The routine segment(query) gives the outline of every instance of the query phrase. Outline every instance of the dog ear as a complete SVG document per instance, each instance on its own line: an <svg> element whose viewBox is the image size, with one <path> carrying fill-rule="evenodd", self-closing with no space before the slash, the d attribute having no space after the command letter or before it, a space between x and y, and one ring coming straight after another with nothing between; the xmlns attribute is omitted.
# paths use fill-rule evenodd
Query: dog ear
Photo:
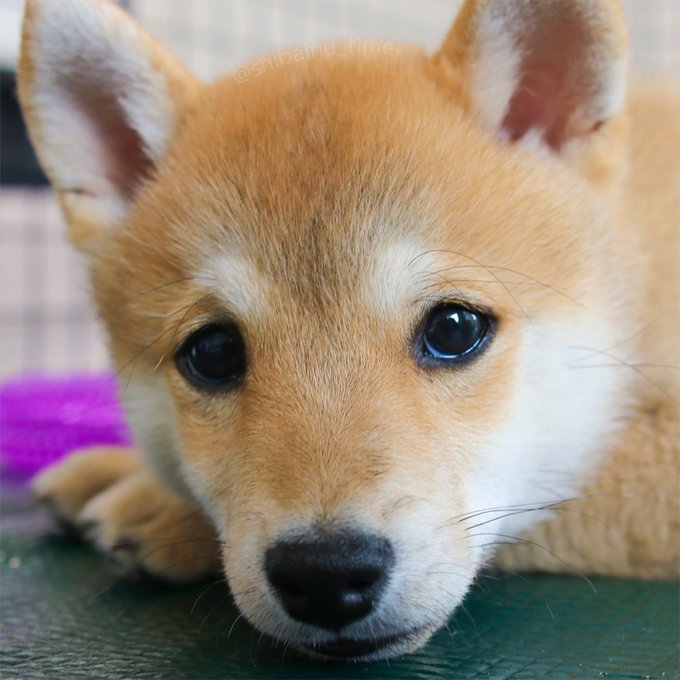
<svg viewBox="0 0 680 680"><path fill-rule="evenodd" d="M436 58L456 74L463 100L479 120L506 140L518 140L530 134L537 136L550 148L558 152L571 140L587 136L619 113L623 107L626 75L627 37L621 8L617 0L467 0Z"/></svg>
<svg viewBox="0 0 680 680"><path fill-rule="evenodd" d="M127 14L106 0L27 0L18 73L19 96L32 140L45 171L58 193L69 224L71 240L84 249L90 249L93 238L124 219L137 190L166 152L182 110L196 94L200 83L175 58L143 32Z"/></svg>

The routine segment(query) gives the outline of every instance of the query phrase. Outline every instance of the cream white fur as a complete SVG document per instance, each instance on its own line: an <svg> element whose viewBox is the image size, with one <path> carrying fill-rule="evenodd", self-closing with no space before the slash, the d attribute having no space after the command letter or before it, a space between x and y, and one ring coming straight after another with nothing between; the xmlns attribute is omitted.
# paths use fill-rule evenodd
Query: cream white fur
<svg viewBox="0 0 680 680"><path fill-rule="evenodd" d="M162 375L136 377L133 372L132 376L124 375L121 379L121 397L125 410L127 419L134 434L137 443L150 464L163 482L178 494L189 499L196 499L186 480L182 462L180 437L176 427L175 408Z"/></svg>
<svg viewBox="0 0 680 680"><path fill-rule="evenodd" d="M199 285L212 291L220 301L240 319L250 319L265 305L271 293L272 283L266 275L256 267L254 263L245 256L240 255L235 251L225 251L215 255L209 255L203 268L196 276L196 280Z"/></svg>
<svg viewBox="0 0 680 680"><path fill-rule="evenodd" d="M417 284L434 267L434 258L426 253L426 247L414 240L383 244L375 249L372 265L366 268L362 288L362 298L365 305L376 312L388 316L395 314L401 316L405 304L417 289Z"/></svg>
<svg viewBox="0 0 680 680"><path fill-rule="evenodd" d="M508 32L502 22L486 14L482 19L479 31L477 53L471 64L471 94L474 106L482 122L491 130L498 130L507 112L510 101L517 88L521 65L521 57L514 35Z"/></svg>
<svg viewBox="0 0 680 680"><path fill-rule="evenodd" d="M601 452L606 450L630 405L622 398L630 376L616 369L578 370L584 350L578 347L580 338L586 338L589 345L605 347L615 344L615 340L589 319L574 323L575 315L569 322L555 321L546 324L526 326L517 371L520 375L506 421L488 440L480 453L468 482L470 512L486 508L505 508L516 505L535 506L563 501L578 494L584 480L589 478L600 462ZM488 530L516 536L550 515L550 510L519 513L500 519L507 511L484 515L484 520L499 518ZM485 551L488 556L493 551L490 545Z"/></svg>

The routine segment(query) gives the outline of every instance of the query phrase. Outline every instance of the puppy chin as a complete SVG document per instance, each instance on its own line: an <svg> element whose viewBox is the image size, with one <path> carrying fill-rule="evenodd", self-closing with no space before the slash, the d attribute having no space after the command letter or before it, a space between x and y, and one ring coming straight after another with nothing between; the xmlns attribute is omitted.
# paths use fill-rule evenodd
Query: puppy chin
<svg viewBox="0 0 680 680"><path fill-rule="evenodd" d="M414 652L424 645L436 631L445 624L446 619L397 628L392 625L385 625L379 620L367 625L362 623L358 629L351 627L336 634L295 622L288 618L270 610L266 613L259 611L259 615L254 615L237 602L246 619L257 629L271 639L274 643L296 651L301 655L313 659L343 663L371 662L378 661Z"/></svg>
<svg viewBox="0 0 680 680"><path fill-rule="evenodd" d="M300 653L312 659L341 663L352 663L373 662L387 659L415 652L423 646L440 626L440 624L432 624L420 628L414 629L384 637L359 639L345 638L341 636L328 642L311 644L301 644L291 640L289 644Z"/></svg>

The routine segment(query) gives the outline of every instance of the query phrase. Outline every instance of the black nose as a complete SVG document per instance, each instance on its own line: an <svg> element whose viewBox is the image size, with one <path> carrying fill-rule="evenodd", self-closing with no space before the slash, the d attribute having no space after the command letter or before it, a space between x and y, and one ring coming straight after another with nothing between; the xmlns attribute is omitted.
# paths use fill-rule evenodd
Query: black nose
<svg viewBox="0 0 680 680"><path fill-rule="evenodd" d="M267 550L265 561L265 569L270 582L288 614L296 620L331 630L338 630L368 615L376 605L387 581L394 559L391 543L381 537L351 533L323 534L313 540L307 537L279 541Z"/></svg>

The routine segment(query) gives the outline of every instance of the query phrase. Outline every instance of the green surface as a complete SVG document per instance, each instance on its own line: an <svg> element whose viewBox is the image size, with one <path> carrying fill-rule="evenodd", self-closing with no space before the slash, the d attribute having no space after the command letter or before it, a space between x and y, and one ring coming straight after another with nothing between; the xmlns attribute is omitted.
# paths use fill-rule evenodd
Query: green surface
<svg viewBox="0 0 680 680"><path fill-rule="evenodd" d="M63 538L45 537L45 525L32 511L15 505L5 512L2 524L0 575L2 591L2 677L41 678L399 678L679 678L679 592L677 584L631 582L606 579L593 580L596 593L582 578L535 576L525 578L486 574L465 601L465 606L420 653L388 662L352 665L320 664L302 659L262 638L238 614L223 584L175 590L152 583L122 581L98 555L79 543Z"/></svg>

